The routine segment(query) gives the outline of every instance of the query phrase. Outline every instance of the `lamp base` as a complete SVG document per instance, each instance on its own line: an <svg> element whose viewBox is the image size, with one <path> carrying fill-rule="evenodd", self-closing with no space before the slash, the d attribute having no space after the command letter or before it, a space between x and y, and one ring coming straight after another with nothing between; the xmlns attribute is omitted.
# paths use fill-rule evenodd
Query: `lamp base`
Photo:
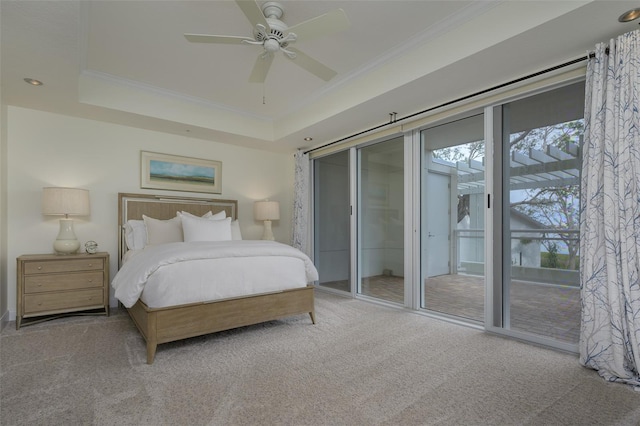
<svg viewBox="0 0 640 426"><path fill-rule="evenodd" d="M268 240L273 241L275 240L272 230L272 222L269 220L265 220L264 223L264 230L262 239L264 240Z"/></svg>
<svg viewBox="0 0 640 426"><path fill-rule="evenodd" d="M54 242L53 247L56 254L65 255L76 253L80 247L80 243L77 239L74 232L72 219L60 219L60 229L57 238Z"/></svg>
<svg viewBox="0 0 640 426"><path fill-rule="evenodd" d="M55 240L53 246L56 254L61 255L67 255L77 253L80 247L80 242L77 240Z"/></svg>

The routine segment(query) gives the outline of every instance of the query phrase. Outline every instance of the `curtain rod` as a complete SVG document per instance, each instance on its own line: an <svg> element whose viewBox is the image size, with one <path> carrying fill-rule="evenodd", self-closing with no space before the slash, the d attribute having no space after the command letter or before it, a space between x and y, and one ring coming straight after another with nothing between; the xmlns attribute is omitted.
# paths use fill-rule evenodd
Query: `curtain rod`
<svg viewBox="0 0 640 426"><path fill-rule="evenodd" d="M596 55L595 52L590 52L588 55L588 59L595 58ZM609 47L606 47L605 50L605 54L608 55L609 55L610 51Z"/></svg>
<svg viewBox="0 0 640 426"><path fill-rule="evenodd" d="M394 120L389 122L378 125L326 144L304 151L304 155L350 139L361 135L390 125L394 125L399 122L416 116L472 98L498 89L530 79L569 66L585 61L589 58L593 57L594 53L589 53L589 55L575 59L569 61L513 80L452 100L433 107L428 108Z"/></svg>

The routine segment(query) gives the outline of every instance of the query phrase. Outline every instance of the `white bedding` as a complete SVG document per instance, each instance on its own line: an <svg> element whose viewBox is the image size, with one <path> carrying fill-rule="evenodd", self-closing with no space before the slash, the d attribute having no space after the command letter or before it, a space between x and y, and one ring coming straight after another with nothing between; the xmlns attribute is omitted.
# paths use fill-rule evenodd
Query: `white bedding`
<svg viewBox="0 0 640 426"><path fill-rule="evenodd" d="M156 308L278 291L286 289L302 287L318 279L318 273L312 262L305 254L290 246L272 241L236 240L232 241L173 243L145 247L125 262L112 281L111 285L115 290L115 296L125 307L132 307L139 298L151 308Z"/></svg>

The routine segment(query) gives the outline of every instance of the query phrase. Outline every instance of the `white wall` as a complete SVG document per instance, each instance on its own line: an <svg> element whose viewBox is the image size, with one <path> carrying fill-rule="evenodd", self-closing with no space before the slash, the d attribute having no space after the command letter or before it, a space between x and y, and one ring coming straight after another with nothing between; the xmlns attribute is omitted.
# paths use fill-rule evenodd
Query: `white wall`
<svg viewBox="0 0 640 426"><path fill-rule="evenodd" d="M15 258L22 254L53 253L52 244L58 232L58 219L41 215L41 189L46 186L66 186L90 189L91 217L75 219L75 231L82 245L88 240L96 240L101 251L108 251L111 256L110 270L112 279L117 270L117 196L119 192L198 196L226 199L237 199L241 228L244 239L260 239L263 225L253 219L253 201L267 198L281 202L281 219L272 225L276 240L289 244L291 237L294 165L292 154L275 153L106 123L15 107L7 107L7 224L7 303L11 320L15 319L16 283ZM140 189L140 150L223 161L222 194L217 195ZM117 305L112 296L111 305Z"/></svg>
<svg viewBox="0 0 640 426"><path fill-rule="evenodd" d="M374 145L364 148L361 152L361 178L360 197L361 205L360 216L361 224L360 228L361 236L361 273L363 277L377 276L383 274L385 270L389 270L393 276L404 277L404 190L403 137L386 141L378 146ZM381 147L382 153L378 151Z"/></svg>
<svg viewBox="0 0 640 426"><path fill-rule="evenodd" d="M7 241L6 237L8 227L7 220L7 132L6 117L7 119L7 108L4 104L0 104L0 331L4 327L9 320L8 309L8 283L7 279L8 263L6 254L7 252Z"/></svg>

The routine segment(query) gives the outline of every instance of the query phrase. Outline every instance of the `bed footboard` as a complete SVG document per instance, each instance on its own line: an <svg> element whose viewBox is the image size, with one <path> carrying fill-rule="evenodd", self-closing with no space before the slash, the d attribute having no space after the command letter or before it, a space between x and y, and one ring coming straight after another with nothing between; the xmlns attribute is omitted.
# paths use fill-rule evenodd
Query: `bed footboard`
<svg viewBox="0 0 640 426"><path fill-rule="evenodd" d="M313 324L316 324L314 302L314 286L300 288L271 293L228 299L217 301L154 309L147 307L143 302L139 301L132 307L127 310L146 341L147 347L147 363L152 364L155 356L157 345L169 342L239 327L251 325L295 315L308 313Z"/></svg>

